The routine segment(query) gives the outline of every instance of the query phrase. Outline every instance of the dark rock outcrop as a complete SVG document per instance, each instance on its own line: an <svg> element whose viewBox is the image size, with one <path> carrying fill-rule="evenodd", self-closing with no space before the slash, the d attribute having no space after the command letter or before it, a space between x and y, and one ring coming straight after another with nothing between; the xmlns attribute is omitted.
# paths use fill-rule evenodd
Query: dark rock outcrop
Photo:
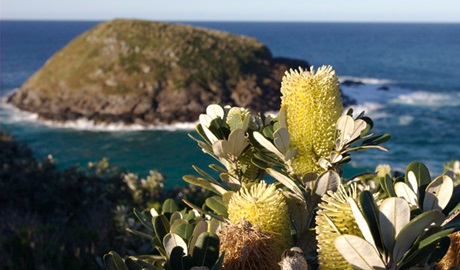
<svg viewBox="0 0 460 270"><path fill-rule="evenodd" d="M208 104L217 103L248 107L255 111L278 110L280 102L280 83L286 69L302 67L307 69L310 65L306 61L281 58L273 58L269 50L266 46L252 38L233 35L224 32L183 25L135 20L113 20L99 25L79 36L48 60L43 67L24 83L20 90L10 97L9 101L19 108L28 111L38 113L41 118L60 121L72 120L83 117L100 122L122 121L128 123L152 124L196 121Z"/></svg>

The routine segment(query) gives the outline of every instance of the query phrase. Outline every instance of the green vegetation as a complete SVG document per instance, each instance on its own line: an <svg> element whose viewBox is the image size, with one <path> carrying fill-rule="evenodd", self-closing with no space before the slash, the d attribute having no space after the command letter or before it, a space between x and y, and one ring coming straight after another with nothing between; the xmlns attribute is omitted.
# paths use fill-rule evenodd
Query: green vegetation
<svg viewBox="0 0 460 270"><path fill-rule="evenodd" d="M135 229L141 227L140 223L136 223L132 211L132 207L143 208L158 207L167 198L175 198L179 203L181 199L186 198L199 204L207 193L198 188L172 189L168 191L163 189L164 176L157 171L153 171L145 178L140 178L135 174L124 172L110 166L107 160L89 164L85 169L75 166L62 170L58 170L51 155L42 161L36 160L27 146L17 142L7 134L0 132L0 265L2 269L99 269L103 267L102 256L107 250L114 249L125 254L145 252L153 252L147 241L129 237L125 229L129 227Z"/></svg>

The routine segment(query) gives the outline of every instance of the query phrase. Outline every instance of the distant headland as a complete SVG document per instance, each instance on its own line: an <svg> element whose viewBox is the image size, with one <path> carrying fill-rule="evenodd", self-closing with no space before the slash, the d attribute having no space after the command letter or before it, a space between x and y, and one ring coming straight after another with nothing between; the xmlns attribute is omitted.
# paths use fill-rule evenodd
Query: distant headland
<svg viewBox="0 0 460 270"><path fill-rule="evenodd" d="M280 84L282 77L287 69L301 67L306 68L310 65L303 60L272 57L270 50L263 44L250 37L234 35L224 32L185 25L137 20L112 20L98 25L77 37L54 55L7 100L22 110L37 113L41 119L57 121L75 120L79 118L87 118L97 123L118 122L147 125L164 124L195 121L210 103L219 103L250 108L255 111L267 111L279 109L280 99Z"/></svg>

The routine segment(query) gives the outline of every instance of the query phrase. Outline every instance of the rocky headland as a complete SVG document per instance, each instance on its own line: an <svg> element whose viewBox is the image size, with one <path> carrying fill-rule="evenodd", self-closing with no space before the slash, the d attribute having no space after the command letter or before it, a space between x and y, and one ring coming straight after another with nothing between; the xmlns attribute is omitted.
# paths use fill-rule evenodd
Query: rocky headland
<svg viewBox="0 0 460 270"><path fill-rule="evenodd" d="M75 120L83 117L99 123L121 121L129 124L134 123L146 125L152 124L196 121L208 104L217 103L248 107L255 111L278 110L280 102L280 83L285 71L290 68L309 67L307 61L273 57L270 51L265 45L250 37L233 35L225 32L185 25L137 20L112 20L98 25L77 37L66 46L55 54L7 100L22 110L37 113L41 119L57 121Z"/></svg>

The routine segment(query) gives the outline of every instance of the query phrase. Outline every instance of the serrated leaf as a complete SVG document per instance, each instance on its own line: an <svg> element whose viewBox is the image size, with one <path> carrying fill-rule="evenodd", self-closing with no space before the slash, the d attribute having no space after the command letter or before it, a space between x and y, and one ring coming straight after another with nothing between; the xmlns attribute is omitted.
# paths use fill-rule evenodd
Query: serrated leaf
<svg viewBox="0 0 460 270"><path fill-rule="evenodd" d="M363 235L366 241L370 243L377 251L377 247L371 231L370 227L361 211L356 202L353 198L348 198L348 201L351 209L355 218L355 220Z"/></svg>
<svg viewBox="0 0 460 270"><path fill-rule="evenodd" d="M393 251L393 258L395 262L399 262L403 258L405 254L413 244L416 238L423 233L425 229L429 227L433 222L435 226L436 225L440 225L444 221L445 217L442 213L436 210L430 210L419 215L413 219L401 229L400 233L397 236Z"/></svg>
<svg viewBox="0 0 460 270"><path fill-rule="evenodd" d="M341 235L335 239L334 243L336 248L341 254L351 265L353 269L357 269L382 270L386 269L384 264L377 251L374 246L365 240L357 236L351 235Z"/></svg>
<svg viewBox="0 0 460 270"><path fill-rule="evenodd" d="M417 206L418 208L418 198L414 191L405 183L403 182L397 182L394 187L395 187L395 192L398 197L402 197L403 198L409 203L414 206Z"/></svg>
<svg viewBox="0 0 460 270"><path fill-rule="evenodd" d="M258 132L253 132L253 136L256 141L261 145L268 150L273 153L281 159L284 160L284 156L278 149L275 145L274 145L261 134Z"/></svg>
<svg viewBox="0 0 460 270"><path fill-rule="evenodd" d="M289 149L290 147L290 135L287 129L285 128L281 128L277 130L276 130L273 136L274 136L274 143L275 145L282 154L285 155Z"/></svg>
<svg viewBox="0 0 460 270"><path fill-rule="evenodd" d="M194 265L199 266L205 266L211 269L219 257L219 238L215 233L204 232L199 235L195 244L192 255L194 263Z"/></svg>
<svg viewBox="0 0 460 270"><path fill-rule="evenodd" d="M103 257L105 265L108 270L128 270L123 260L117 252L111 251Z"/></svg>
<svg viewBox="0 0 460 270"><path fill-rule="evenodd" d="M443 175L438 177L430 183L427 187L425 191L425 196L423 204L423 211L432 210L437 210L442 211L448 204L453 194L454 186L452 179L448 175Z"/></svg>
<svg viewBox="0 0 460 270"><path fill-rule="evenodd" d="M185 241L178 235L174 233L168 233L163 239L163 244L168 256L171 256L171 253L174 248L178 246L182 248L186 256L187 254L187 245Z"/></svg>
<svg viewBox="0 0 460 270"><path fill-rule="evenodd" d="M227 209L227 208L224 204L221 197L219 196L213 196L206 199L205 202L207 206L219 215L226 216L228 216Z"/></svg>
<svg viewBox="0 0 460 270"><path fill-rule="evenodd" d="M418 187L421 187L427 185L431 182L431 179L430 174L428 169L423 163L419 162L412 162L407 166L406 171L406 179L408 179L408 175L411 170L414 174L417 181Z"/></svg>
<svg viewBox="0 0 460 270"><path fill-rule="evenodd" d="M391 197L386 199L381 203L380 207L379 218L380 228L383 240L386 248L390 253L392 252L394 243L396 238L403 227L409 223L410 219L410 208L408 204L405 199L399 198Z"/></svg>

